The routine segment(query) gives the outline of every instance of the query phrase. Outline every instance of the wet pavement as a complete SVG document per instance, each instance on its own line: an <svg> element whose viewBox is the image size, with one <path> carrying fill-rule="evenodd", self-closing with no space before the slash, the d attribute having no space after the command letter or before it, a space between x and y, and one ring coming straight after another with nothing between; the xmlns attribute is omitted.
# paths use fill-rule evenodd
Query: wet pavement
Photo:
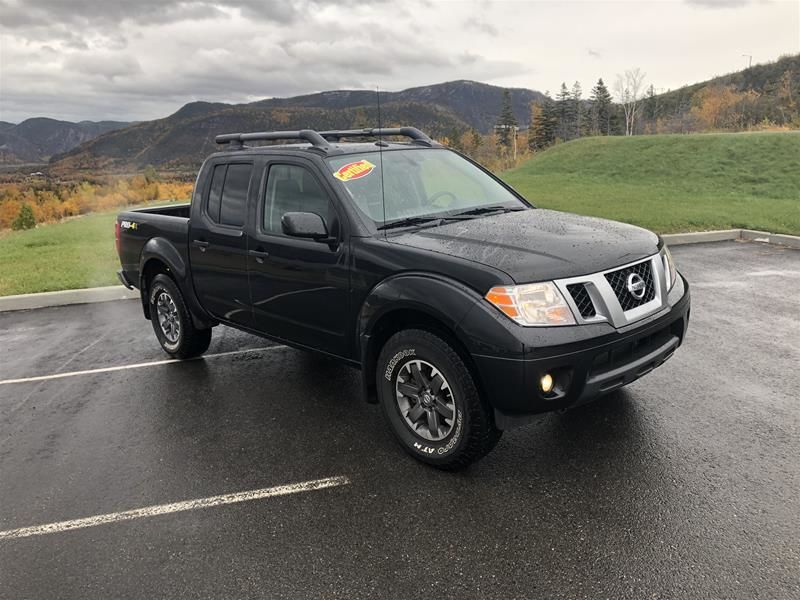
<svg viewBox="0 0 800 600"><path fill-rule="evenodd" d="M686 343L665 365L615 395L568 413L546 415L532 425L506 433L492 454L462 474L441 473L414 461L395 442L376 407L359 398L359 375L353 369L223 327L216 328L208 359L18 383L7 380L166 360L135 300L0 314L0 531L330 477L347 477L348 485L21 538L0 539L0 598L235 598L798 598L800 589L800 251L759 244L734 242L677 247L672 254L692 286L692 318Z"/></svg>

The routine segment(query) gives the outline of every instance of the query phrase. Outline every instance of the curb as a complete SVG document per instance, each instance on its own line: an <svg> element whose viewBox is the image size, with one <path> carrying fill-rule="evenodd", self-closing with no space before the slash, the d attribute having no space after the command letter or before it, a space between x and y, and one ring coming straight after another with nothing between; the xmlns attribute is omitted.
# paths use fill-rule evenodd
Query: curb
<svg viewBox="0 0 800 600"><path fill-rule="evenodd" d="M58 306L135 299L139 298L138 290L129 290L122 285L39 293L0 297L0 312L35 309ZM715 231L667 234L661 236L668 245L673 246L701 243L742 240L760 242L800 249L800 237L745 229L732 229Z"/></svg>
<svg viewBox="0 0 800 600"><path fill-rule="evenodd" d="M800 237L783 234L775 234L767 232L745 229L730 229L713 231L670 234L665 234L661 236L669 246L725 241L735 241L739 240L760 242L800 249Z"/></svg>
<svg viewBox="0 0 800 600"><path fill-rule="evenodd" d="M112 286L28 294L0 297L0 312L15 311L66 305L92 303L120 300L139 299L139 290L129 290L122 285Z"/></svg>

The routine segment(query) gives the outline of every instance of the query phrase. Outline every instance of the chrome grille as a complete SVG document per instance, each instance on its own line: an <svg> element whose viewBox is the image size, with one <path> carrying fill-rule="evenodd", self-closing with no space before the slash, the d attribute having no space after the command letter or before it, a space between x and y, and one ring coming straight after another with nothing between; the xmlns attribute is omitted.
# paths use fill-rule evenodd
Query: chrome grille
<svg viewBox="0 0 800 600"><path fill-rule="evenodd" d="M651 262L648 260L612 272L606 273L605 277L616 296L620 304L623 311L627 311L652 301L655 297L656 292L652 272ZM631 273L636 273L644 280L645 286L645 292L643 298L637 298L628 291L627 286L627 280Z"/></svg>
<svg viewBox="0 0 800 600"><path fill-rule="evenodd" d="M597 316L596 310L587 290L585 284L581 283L576 284L567 285L567 288L572 297L579 312L583 318L589 318Z"/></svg>

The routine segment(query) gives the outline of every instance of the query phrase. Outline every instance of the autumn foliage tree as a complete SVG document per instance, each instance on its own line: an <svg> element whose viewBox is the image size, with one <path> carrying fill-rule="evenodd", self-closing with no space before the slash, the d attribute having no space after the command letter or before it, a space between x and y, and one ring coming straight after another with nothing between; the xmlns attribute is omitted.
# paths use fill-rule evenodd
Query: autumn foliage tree
<svg viewBox="0 0 800 600"><path fill-rule="evenodd" d="M693 95L691 113L696 122L699 129L709 131L741 128L743 123L745 94L736 91L734 87L729 85L706 86Z"/></svg>

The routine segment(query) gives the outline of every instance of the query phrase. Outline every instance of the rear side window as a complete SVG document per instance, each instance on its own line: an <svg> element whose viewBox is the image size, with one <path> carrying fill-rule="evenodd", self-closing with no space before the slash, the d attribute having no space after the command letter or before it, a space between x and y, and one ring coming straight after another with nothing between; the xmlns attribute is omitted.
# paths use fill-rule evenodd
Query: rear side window
<svg viewBox="0 0 800 600"><path fill-rule="evenodd" d="M244 224L248 188L253 167L249 164L230 164L228 168L223 189L220 216L220 223L225 225L240 226Z"/></svg>
<svg viewBox="0 0 800 600"><path fill-rule="evenodd" d="M231 226L243 226L245 217L247 198L250 180L253 168L253 164L232 164L228 165L218 165L214 168L209 193L207 208L208 215L214 222Z"/></svg>
<svg viewBox="0 0 800 600"><path fill-rule="evenodd" d="M221 196L227 165L217 165L214 169L212 176L207 208L207 212L212 221L219 222Z"/></svg>

